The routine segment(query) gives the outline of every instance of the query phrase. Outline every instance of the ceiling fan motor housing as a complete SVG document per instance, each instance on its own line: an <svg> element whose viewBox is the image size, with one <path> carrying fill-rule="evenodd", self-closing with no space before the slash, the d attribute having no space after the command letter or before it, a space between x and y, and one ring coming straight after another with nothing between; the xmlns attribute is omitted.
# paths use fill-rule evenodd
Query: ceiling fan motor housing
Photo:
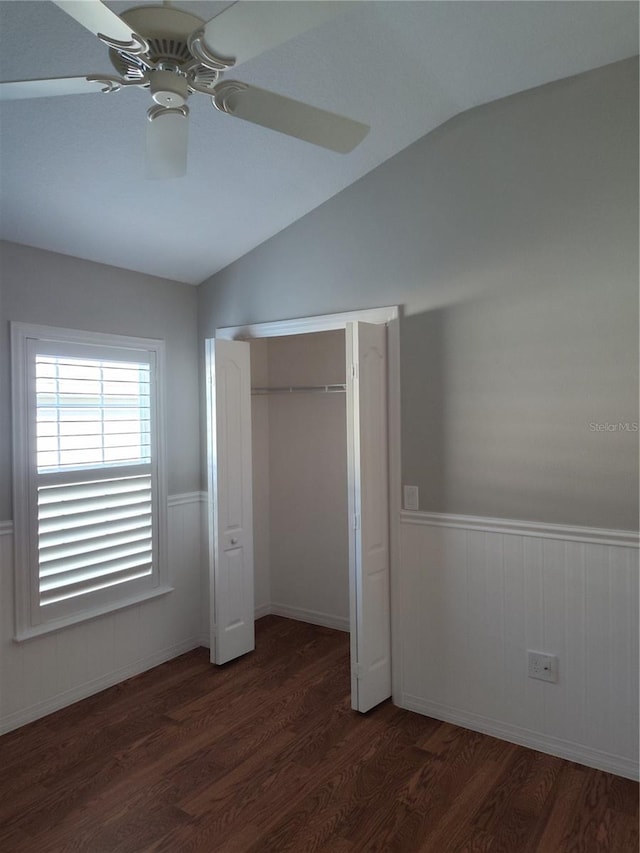
<svg viewBox="0 0 640 853"><path fill-rule="evenodd" d="M161 69L150 72L143 62L136 56L125 51L110 50L111 62L122 77L128 80L142 80L148 75L151 79L150 90L155 102L166 107L176 107L184 104L195 85L206 89L213 88L219 76L218 72L200 64L190 51L188 42L191 35L202 27L204 22L196 16L171 7L161 6L145 6L132 9L122 14L121 18L136 32L143 36L149 45L149 58Z"/></svg>
<svg viewBox="0 0 640 853"><path fill-rule="evenodd" d="M187 79L185 76L170 70L156 70L149 73L150 81L150 89L153 100L158 104L164 107L178 107L185 104L189 94Z"/></svg>

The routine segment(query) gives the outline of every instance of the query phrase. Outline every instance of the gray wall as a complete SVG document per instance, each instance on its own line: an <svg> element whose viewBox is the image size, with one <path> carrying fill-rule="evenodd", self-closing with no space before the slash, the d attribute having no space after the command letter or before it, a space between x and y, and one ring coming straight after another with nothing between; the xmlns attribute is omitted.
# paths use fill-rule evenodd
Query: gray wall
<svg viewBox="0 0 640 853"><path fill-rule="evenodd" d="M346 397L344 393L318 394L296 394L252 395L252 438L255 607L259 611L320 618L337 627L347 627L349 617L348 561L349 557L346 418ZM252 387L278 387L338 384L346 383L345 336L343 330L312 334L251 340L251 363Z"/></svg>
<svg viewBox="0 0 640 853"><path fill-rule="evenodd" d="M425 510L619 528L637 527L637 433L594 429L589 425L638 421L638 65L631 59L480 107L455 118L200 286L200 335L211 336L216 327L392 304L405 306L401 330L403 481L420 486L420 509Z"/></svg>
<svg viewBox="0 0 640 853"><path fill-rule="evenodd" d="M109 333L164 339L166 343L168 479L169 494L197 491L200 487L199 454L199 398L197 344L197 289L191 286L15 244L3 242L0 247L0 520L12 519L11 482L10 354L9 320Z"/></svg>
<svg viewBox="0 0 640 853"><path fill-rule="evenodd" d="M349 613L348 563L349 559L346 415L346 394L285 394L269 396L269 474L270 570L271 603L277 608L291 608L295 612L305 611L330 619L329 624L348 625ZM345 333L340 331L268 339L268 374L270 387L305 385L342 384L346 382Z"/></svg>

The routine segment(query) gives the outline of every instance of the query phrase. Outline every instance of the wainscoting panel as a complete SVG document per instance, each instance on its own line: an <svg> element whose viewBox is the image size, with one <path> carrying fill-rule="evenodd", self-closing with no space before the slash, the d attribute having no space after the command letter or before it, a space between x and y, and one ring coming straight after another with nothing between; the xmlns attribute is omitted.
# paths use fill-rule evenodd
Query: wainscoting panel
<svg viewBox="0 0 640 853"><path fill-rule="evenodd" d="M393 609L400 621L401 696L395 698L403 707L626 776L638 779L638 559L637 534L517 523L416 513L403 513L401 527L400 600ZM527 677L527 649L559 656L559 682L547 683Z"/></svg>
<svg viewBox="0 0 640 853"><path fill-rule="evenodd" d="M201 562L200 519L202 495L198 492L169 498L168 531L170 578L174 591L163 596L20 643L14 642L13 583L13 532L11 523L0 523L0 732L5 732L45 715L165 661L199 645L201 588Z"/></svg>

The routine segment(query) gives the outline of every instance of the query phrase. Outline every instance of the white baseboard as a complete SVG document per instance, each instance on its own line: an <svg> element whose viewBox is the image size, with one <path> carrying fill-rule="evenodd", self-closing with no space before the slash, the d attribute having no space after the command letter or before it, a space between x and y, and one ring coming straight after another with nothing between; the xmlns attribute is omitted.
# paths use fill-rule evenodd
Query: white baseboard
<svg viewBox="0 0 640 853"><path fill-rule="evenodd" d="M575 743L509 724L487 717L458 709L438 703L431 702L404 693L397 704L401 707L421 714L545 753L637 781L640 777L640 769L638 763L621 756L606 753Z"/></svg>
<svg viewBox="0 0 640 853"><path fill-rule="evenodd" d="M297 608L292 608L282 605L272 605L268 603L257 606L254 611L254 618L257 620L268 615L276 615L310 623L343 631L349 631L349 623L348 619L343 619L326 614L313 611L309 611ZM199 645L206 648L210 648L210 638L208 634L201 634Z"/></svg>
<svg viewBox="0 0 640 853"><path fill-rule="evenodd" d="M269 611L271 614L342 631L349 632L350 628L349 619L347 618L301 608L296 608L278 604L271 604Z"/></svg>
<svg viewBox="0 0 640 853"><path fill-rule="evenodd" d="M84 683L54 696L47 700L7 715L0 720L0 734L6 733L41 718L106 689L193 649L200 645L199 639L193 638L176 645L160 650L147 657L133 662L124 667L113 671L101 677Z"/></svg>

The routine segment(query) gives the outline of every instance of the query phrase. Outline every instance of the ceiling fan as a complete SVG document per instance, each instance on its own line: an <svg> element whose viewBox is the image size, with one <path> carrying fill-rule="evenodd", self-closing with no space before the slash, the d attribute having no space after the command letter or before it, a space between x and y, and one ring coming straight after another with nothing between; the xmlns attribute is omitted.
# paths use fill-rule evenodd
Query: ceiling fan
<svg viewBox="0 0 640 853"><path fill-rule="evenodd" d="M98 74L76 77L0 82L0 100L8 100L96 92L99 85L105 94L131 87L148 88L154 103L147 112L147 173L149 177L163 178L178 177L186 173L187 153L188 99L193 93L210 96L213 106L222 113L280 132L340 153L348 153L362 141L370 129L367 125L239 81L220 79L228 70L335 16L350 4L335 2L236 2L208 22L169 5L136 7L118 16L99 0L52 0L55 4L94 34L107 46L116 75Z"/></svg>

